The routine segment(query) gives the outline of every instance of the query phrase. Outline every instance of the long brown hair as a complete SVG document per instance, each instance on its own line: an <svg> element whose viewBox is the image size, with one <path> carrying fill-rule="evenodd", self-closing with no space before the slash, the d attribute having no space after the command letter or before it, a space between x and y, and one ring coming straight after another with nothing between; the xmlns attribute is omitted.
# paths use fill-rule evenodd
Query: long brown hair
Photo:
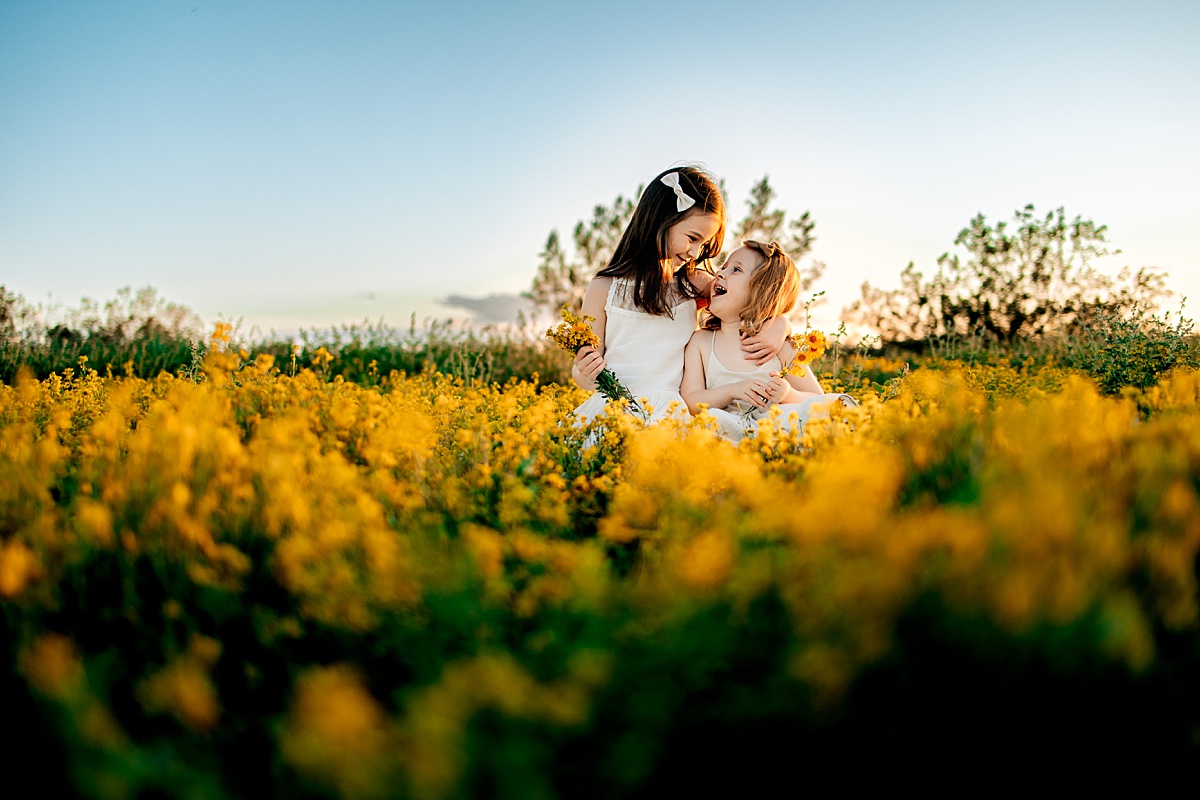
<svg viewBox="0 0 1200 800"><path fill-rule="evenodd" d="M672 282L686 298L695 298L699 293L686 278L687 264L676 271L671 282L664 278L662 264L667 257L667 238L670 228L690 215L704 213L714 214L720 225L712 240L705 243L697 262L707 267L707 262L720 252L725 238L725 209L724 200L715 180L706 172L692 165L665 170L654 178L644 190L628 224L608 264L598 272L597 276L631 278L634 282L634 305L653 315L668 315ZM680 189L697 202L683 212L677 210L677 199L673 189L662 183L661 179L672 172L678 173Z"/></svg>
<svg viewBox="0 0 1200 800"><path fill-rule="evenodd" d="M772 317L783 315L792 311L799 297L800 285L799 273L795 264L776 242L762 243L746 239L741 246L754 251L764 259L754 271L749 282L747 303L740 313L741 329L751 335L758 333L764 323ZM721 328L721 320L710 312L702 326L710 331Z"/></svg>

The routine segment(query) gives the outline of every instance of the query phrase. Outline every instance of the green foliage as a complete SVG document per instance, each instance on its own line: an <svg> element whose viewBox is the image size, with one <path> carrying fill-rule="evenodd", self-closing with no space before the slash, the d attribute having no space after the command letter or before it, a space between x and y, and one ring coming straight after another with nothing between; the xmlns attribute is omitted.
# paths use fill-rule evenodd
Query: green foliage
<svg viewBox="0 0 1200 800"><path fill-rule="evenodd" d="M1158 382L1163 374L1178 366L1200 366L1200 351L1192 334L1193 320L1185 318L1182 305L1173 322L1170 313L1159 316L1149 314L1139 307L1127 316L1112 314L1099 316L1073 336L1062 341L1060 360L1064 366L1080 369L1093 377L1103 392L1113 395L1125 387L1145 388Z"/></svg>
<svg viewBox="0 0 1200 800"><path fill-rule="evenodd" d="M192 342L151 335L136 338L123 342L108 342L98 339L56 337L40 342L25 343L11 341L0 343L0 382L12 384L22 366L40 378L73 367L82 358L101 371L111 370L116 374L127 374L139 377L152 377L162 372L177 373L193 361Z"/></svg>
<svg viewBox="0 0 1200 800"><path fill-rule="evenodd" d="M918 350L911 343L882 345L877 352L894 360L906 359L915 366L983 368L993 385L975 385L995 397L1026 397L1030 388L1056 392L1067 370L1082 373L1094 381L1103 394L1116 395L1129 387L1143 389L1154 384L1176 367L1200 367L1200 346L1192 320L1184 316L1182 305L1178 312L1153 315L1138 307L1126 314L1098 313L1087 324L1059 334L1004 343L981 333L946 333L929 338ZM1003 374L1007 387L993 384Z"/></svg>
<svg viewBox="0 0 1200 800"><path fill-rule="evenodd" d="M102 304L85 297L79 307L65 311L30 304L19 294L10 293L0 285L0 381L11 383L22 366L40 377L74 367L83 358L95 368L112 370L142 377L151 377L162 371L176 373L192 361L193 345L202 335L200 319L186 307L160 298L152 287L145 287L135 292L128 287L118 290L115 297Z"/></svg>
<svg viewBox="0 0 1200 800"><path fill-rule="evenodd" d="M573 231L574 257L569 257L562 247L557 230L551 230L530 290L523 295L532 301L535 307L554 312L566 304L574 313L580 311L587 284L596 273L608 263L633 212L636 200L640 197L644 187L639 186L632 200L619 194L611 206L597 205L590 221L579 220Z"/></svg>
<svg viewBox="0 0 1200 800"><path fill-rule="evenodd" d="M79 308L68 313L66 323L58 328L65 327L87 338L122 344L138 339L163 339L175 341L191 341L202 335L202 322L191 310L182 305L159 298L154 288L146 286L134 293L130 286L119 289L115 297L102 305L89 298L84 298Z"/></svg>
<svg viewBox="0 0 1200 800"><path fill-rule="evenodd" d="M1154 307L1167 293L1163 275L1142 270L1124 270L1116 280L1093 269L1092 260L1118 252L1107 249L1107 228L1078 216L1069 221L1062 207L1039 217L1031 204L1015 212L1012 230L1007 222L991 224L980 213L956 236L955 245L964 248L964 255L945 253L938 260L938 272L928 280L911 262L900 275L900 289L883 290L864 283L861 298L845 312L852 319L878 331L884 342L929 342L937 337L978 335L1006 343L1079 330L1104 319Z"/></svg>
<svg viewBox="0 0 1200 800"><path fill-rule="evenodd" d="M394 328L382 322L340 326L328 329L307 329L300 332L296 362L306 367L313 353L323 348L335 357L328 365L327 375L366 385L377 385L393 371L409 375L435 372L472 382L504 384L513 379L527 380L539 375L540 381L566 383L570 375L570 357L547 341L540 331L502 327L458 327L447 321L427 320L419 327L414 314L407 329ZM293 357L292 343L275 341L249 346L250 359L261 352L273 356L277 366L287 371Z"/></svg>
<svg viewBox="0 0 1200 800"><path fill-rule="evenodd" d="M0 284L0 341L7 341L15 336L17 317L23 299L20 295L11 293L4 286Z"/></svg>
<svg viewBox="0 0 1200 800"><path fill-rule="evenodd" d="M735 243L745 239L760 241L777 241L793 260L798 261L810 251L815 238L812 233L815 223L808 211L788 223L786 210L769 208L777 193L769 183L769 176L765 176L752 186L747 201L748 211L735 230L734 237Z"/></svg>
<svg viewBox="0 0 1200 800"><path fill-rule="evenodd" d="M24 298L0 286L0 383L13 384L22 369L40 378L75 368L82 362L102 373L151 378L163 372L198 379L202 374L201 364L211 345L202 333L200 320L185 307L158 299L153 289L121 290L104 306L85 298L80 308L61 313L64 322L49 326L50 310L29 305ZM322 348L334 358L320 367L324 375L367 385L377 385L393 371L411 375L432 371L474 382L503 384L514 378L526 380L538 375L542 381L563 382L569 379L570 358L547 343L540 329L493 326L476 329L428 319L419 327L414 314L407 328L391 327L382 321L300 331L297 342L275 339L249 342L235 333L228 349L249 363L260 355L270 355L285 372L313 364L315 354Z"/></svg>

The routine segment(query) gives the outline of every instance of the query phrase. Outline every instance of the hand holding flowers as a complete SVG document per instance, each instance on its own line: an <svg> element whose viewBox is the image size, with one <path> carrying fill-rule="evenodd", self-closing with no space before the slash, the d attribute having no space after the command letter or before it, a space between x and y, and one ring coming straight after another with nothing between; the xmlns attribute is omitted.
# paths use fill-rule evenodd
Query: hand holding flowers
<svg viewBox="0 0 1200 800"><path fill-rule="evenodd" d="M555 328L547 330L546 335L552 339L565 351L576 354L583 348L588 347L599 349L600 343L588 322L595 319L589 315L578 317L571 313L568 306L564 305L561 310L562 322ZM631 393L610 369L605 368L596 376L597 390L609 401L625 400L630 409L644 418L646 414Z"/></svg>

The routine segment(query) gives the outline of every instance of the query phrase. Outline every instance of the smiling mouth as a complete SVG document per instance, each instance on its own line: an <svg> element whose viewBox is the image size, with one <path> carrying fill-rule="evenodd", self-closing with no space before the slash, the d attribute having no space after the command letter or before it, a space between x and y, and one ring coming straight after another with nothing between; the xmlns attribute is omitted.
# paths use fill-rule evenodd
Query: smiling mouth
<svg viewBox="0 0 1200 800"><path fill-rule="evenodd" d="M719 285L715 285L712 294L715 296L720 296L724 295L728 292L725 286Z"/></svg>

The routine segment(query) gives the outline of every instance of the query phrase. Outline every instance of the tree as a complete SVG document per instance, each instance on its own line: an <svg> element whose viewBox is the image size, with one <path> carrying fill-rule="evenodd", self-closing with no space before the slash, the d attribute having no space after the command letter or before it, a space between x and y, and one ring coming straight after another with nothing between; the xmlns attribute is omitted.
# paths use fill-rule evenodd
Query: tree
<svg viewBox="0 0 1200 800"><path fill-rule="evenodd" d="M574 313L579 313L586 288L593 276L608 263L633 212L636 199L640 197L644 187L640 186L632 200L618 194L611 207L597 204L591 220L577 222L573 234L575 253L572 259L563 250L557 229L550 232L529 292L522 294L532 301L535 307L555 312L564 304L570 306Z"/></svg>
<svg viewBox="0 0 1200 800"><path fill-rule="evenodd" d="M769 183L769 175L765 176L752 186L747 201L748 211L735 230L734 237L735 245L746 239L765 242L776 241L796 263L810 251L815 238L812 233L815 223L808 210L788 223L786 212L782 209L769 209L777 194ZM824 272L825 264L814 260L809 266L800 269L802 294L810 290Z"/></svg>
<svg viewBox="0 0 1200 800"><path fill-rule="evenodd" d="M5 286L0 285L0 343L10 341L15 337L16 327L17 310L23 299L20 295L8 292Z"/></svg>
<svg viewBox="0 0 1200 800"><path fill-rule="evenodd" d="M848 318L876 329L885 343L920 342L948 334L980 334L1001 342L1068 332L1103 316L1150 308L1169 293L1165 288L1165 275L1141 269L1134 273L1126 268L1116 280L1093 269L1093 259L1121 252L1108 249L1107 228L1078 216L1069 221L1062 206L1039 217L1032 204L1016 211L1012 229L1007 222L991 224L979 213L953 241L966 252L944 254L938 259L938 272L927 281L911 262L901 273L899 289L883 290L864 282L861 298L844 312Z"/></svg>
<svg viewBox="0 0 1200 800"><path fill-rule="evenodd" d="M748 211L734 233L735 242L747 239L759 241L777 241L794 261L798 261L811 250L811 246L815 238L812 234L815 224L808 211L790 222L786 221L786 212L782 209L769 210L777 192L769 185L769 176L765 174L762 179L752 186L747 201Z"/></svg>

